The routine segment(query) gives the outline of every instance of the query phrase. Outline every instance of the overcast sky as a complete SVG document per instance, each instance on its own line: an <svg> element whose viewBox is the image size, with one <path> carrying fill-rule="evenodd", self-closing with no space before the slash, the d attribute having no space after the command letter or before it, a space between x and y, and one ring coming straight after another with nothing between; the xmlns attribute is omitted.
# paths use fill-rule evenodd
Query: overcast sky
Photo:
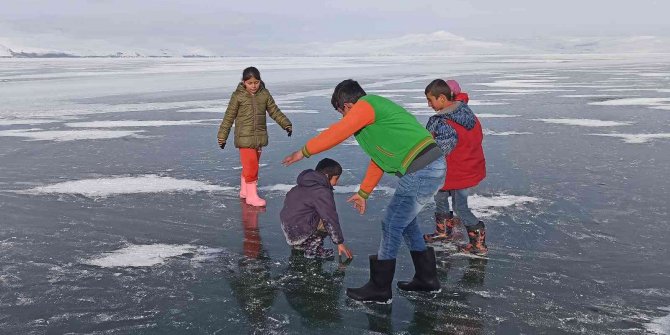
<svg viewBox="0 0 670 335"><path fill-rule="evenodd" d="M198 46L217 52L237 47L243 50L257 50L274 45L359 39L390 38L411 33L429 33L442 30L472 39L499 41L547 36L632 36L645 35L666 36L670 35L670 24L666 14L670 12L670 0L611 1L599 0L569 0L555 1L533 0L508 1L490 0L456 1L412 0L355 0L323 1L313 0L279 1L174 0L170 1L142 0L66 0L58 1L36 0L0 0L0 41L30 36L55 34L75 40L96 40L122 45L158 45L167 44Z"/></svg>

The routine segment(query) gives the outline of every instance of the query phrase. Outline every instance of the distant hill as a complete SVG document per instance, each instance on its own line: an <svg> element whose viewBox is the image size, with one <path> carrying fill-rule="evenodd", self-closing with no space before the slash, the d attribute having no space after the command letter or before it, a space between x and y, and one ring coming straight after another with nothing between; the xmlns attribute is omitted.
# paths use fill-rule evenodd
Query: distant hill
<svg viewBox="0 0 670 335"><path fill-rule="evenodd" d="M89 57L131 58L142 57L176 57L197 58L227 56L246 56L250 54L261 54L272 56L391 56L436 55L454 56L461 55L506 55L556 53L580 54L585 53L607 54L628 53L670 53L670 39L655 36L607 37L544 37L520 39L511 39L495 42L470 39L444 31L437 31L432 33L422 34L409 34L397 37L373 39L348 40L329 43L322 42L274 45L265 45L254 50L243 50L239 48L230 48L238 53L218 54L210 51L206 48L180 45L171 47L153 48L146 46L131 47L115 45L100 40L90 41L73 40L61 38L56 41L46 38L32 39L29 43L42 45L33 45L15 44L6 38L0 38L0 57L25 58L56 58Z"/></svg>

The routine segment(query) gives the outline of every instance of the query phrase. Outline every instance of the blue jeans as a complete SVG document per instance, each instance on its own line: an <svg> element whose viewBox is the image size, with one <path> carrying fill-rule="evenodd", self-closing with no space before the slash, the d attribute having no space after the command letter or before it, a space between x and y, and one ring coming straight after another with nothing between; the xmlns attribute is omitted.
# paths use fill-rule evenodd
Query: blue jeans
<svg viewBox="0 0 670 335"><path fill-rule="evenodd" d="M425 251L426 247L421 231L417 222L417 215L436 193L444 182L446 167L445 159L437 159L422 169L405 175L400 178L398 186L387 208L385 217L382 222L382 235L378 255L378 260L395 259L403 238L411 251Z"/></svg>
<svg viewBox="0 0 670 335"><path fill-rule="evenodd" d="M436 213L447 214L450 212L449 199L448 199L450 195L452 198L452 204L455 215L459 217L462 223L466 226L472 226L477 224L479 220L475 216L469 208L467 200L470 189L466 189L443 191L439 191L434 198L436 206Z"/></svg>

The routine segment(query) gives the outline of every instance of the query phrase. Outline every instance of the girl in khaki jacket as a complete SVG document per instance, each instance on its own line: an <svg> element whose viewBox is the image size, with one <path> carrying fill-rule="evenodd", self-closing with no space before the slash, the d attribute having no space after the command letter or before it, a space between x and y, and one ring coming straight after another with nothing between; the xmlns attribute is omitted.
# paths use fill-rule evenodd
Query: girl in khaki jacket
<svg viewBox="0 0 670 335"><path fill-rule="evenodd" d="M262 82L259 70L254 67L249 67L243 70L242 80L230 98L226 112L217 134L219 146L224 149L231 127L235 122L234 141L235 148L239 148L242 167L240 197L246 199L246 203L253 206L266 206L265 200L259 197L257 191L258 170L262 147L268 145L268 137L266 119L266 111L280 127L286 131L290 138L292 131L292 125L290 121L279 109L270 93Z"/></svg>

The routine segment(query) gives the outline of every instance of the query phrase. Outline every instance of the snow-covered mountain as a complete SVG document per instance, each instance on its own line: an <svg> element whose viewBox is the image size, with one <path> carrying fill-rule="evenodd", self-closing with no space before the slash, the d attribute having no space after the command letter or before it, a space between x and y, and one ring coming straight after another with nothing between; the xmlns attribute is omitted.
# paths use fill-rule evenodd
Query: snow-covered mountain
<svg viewBox="0 0 670 335"><path fill-rule="evenodd" d="M444 31L438 31L428 34L410 34L394 38L351 40L329 43L320 42L297 46L289 46L289 50L285 50L286 53L299 53L312 56L368 56L391 55L453 55L518 53L531 51L526 48L503 43L473 40Z"/></svg>
<svg viewBox="0 0 670 335"><path fill-rule="evenodd" d="M235 50L231 53L212 51L206 47L185 45L168 42L159 46L137 46L121 45L99 40L75 40L62 35L44 35L24 36L12 39L0 36L0 57L192 57L245 56L251 54L262 54L270 56L387 56L436 55L487 55L565 53L575 54L584 53L670 53L670 39L655 36L609 37L580 37L576 38L548 37L529 39L512 39L500 42L495 42L470 39L444 31L437 31L432 33L422 34L409 34L398 37L339 41L331 43L321 42L273 45L268 44L249 50L237 46L223 49ZM221 50L221 45L215 45L212 50Z"/></svg>

